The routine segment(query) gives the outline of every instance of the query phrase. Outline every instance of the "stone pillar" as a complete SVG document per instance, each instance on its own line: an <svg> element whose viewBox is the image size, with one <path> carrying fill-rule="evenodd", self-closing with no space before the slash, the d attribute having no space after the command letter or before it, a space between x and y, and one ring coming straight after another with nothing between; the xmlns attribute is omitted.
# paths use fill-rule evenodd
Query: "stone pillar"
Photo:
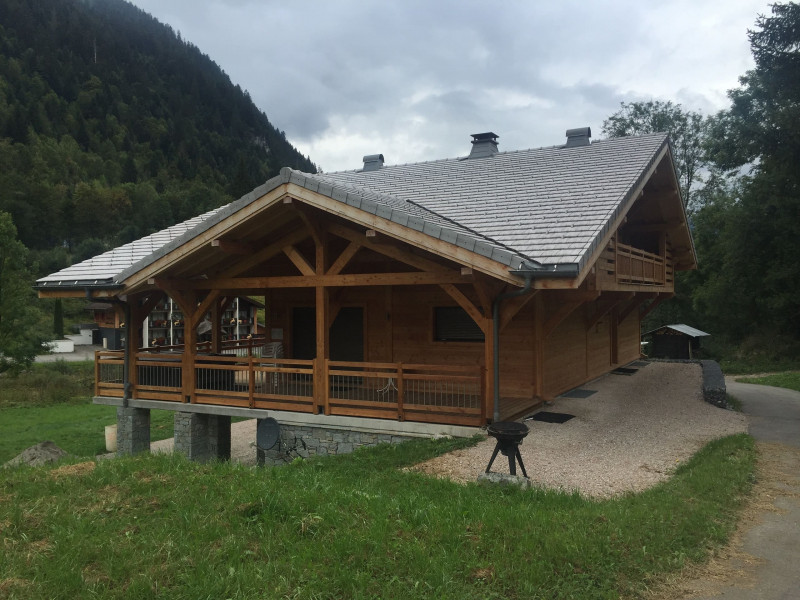
<svg viewBox="0 0 800 600"><path fill-rule="evenodd" d="M225 460L230 460L231 456L231 416L221 416L208 415L209 421L208 431L209 441L209 454L212 459Z"/></svg>
<svg viewBox="0 0 800 600"><path fill-rule="evenodd" d="M229 460L231 451L231 417L194 413L176 412L174 419L174 450L183 454L191 460L201 462L217 459L224 460Z"/></svg>
<svg viewBox="0 0 800 600"><path fill-rule="evenodd" d="M150 409L117 407L117 456L130 455L150 450Z"/></svg>

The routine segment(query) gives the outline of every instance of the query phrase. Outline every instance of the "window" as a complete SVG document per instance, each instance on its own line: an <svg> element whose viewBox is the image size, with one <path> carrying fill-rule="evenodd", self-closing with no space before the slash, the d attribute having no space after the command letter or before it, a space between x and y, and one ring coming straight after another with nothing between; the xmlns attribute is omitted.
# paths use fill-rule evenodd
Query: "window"
<svg viewBox="0 0 800 600"><path fill-rule="evenodd" d="M460 307L434 307L434 341L456 341L483 342L485 338L484 333L475 321Z"/></svg>

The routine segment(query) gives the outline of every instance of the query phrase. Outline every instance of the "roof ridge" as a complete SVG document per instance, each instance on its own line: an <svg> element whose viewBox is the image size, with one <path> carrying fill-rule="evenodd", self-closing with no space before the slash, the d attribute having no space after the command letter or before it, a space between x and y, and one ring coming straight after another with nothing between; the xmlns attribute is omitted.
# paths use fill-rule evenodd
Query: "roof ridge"
<svg viewBox="0 0 800 600"><path fill-rule="evenodd" d="M386 165L382 166L381 169L389 169L403 167L470 160L480 160L480 158L470 158L468 154L461 156ZM590 148L596 145L605 143L634 138L642 138L658 136L669 136L669 132L651 132L643 134L596 139L586 146L577 146L574 148ZM563 149L567 146L564 143L544 146L515 149L500 151L493 155L481 158L495 159L504 155L509 155L542 150ZM315 175L338 175L364 172L362 168L354 168L318 174ZM372 173L380 172L380 170L372 171Z"/></svg>

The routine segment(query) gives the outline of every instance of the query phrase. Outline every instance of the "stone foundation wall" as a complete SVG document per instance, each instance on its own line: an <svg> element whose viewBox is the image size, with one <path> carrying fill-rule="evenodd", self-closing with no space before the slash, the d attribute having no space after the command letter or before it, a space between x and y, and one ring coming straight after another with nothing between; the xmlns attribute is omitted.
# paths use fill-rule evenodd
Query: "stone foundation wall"
<svg viewBox="0 0 800 600"><path fill-rule="evenodd" d="M280 438L272 449L264 451L258 450L258 464L275 465L280 465L291 461L298 457L307 458L313 456L336 455L349 453L360 447L367 446L374 446L385 443L397 444L416 438L412 436L395 435L311 426L286 425L280 424Z"/></svg>

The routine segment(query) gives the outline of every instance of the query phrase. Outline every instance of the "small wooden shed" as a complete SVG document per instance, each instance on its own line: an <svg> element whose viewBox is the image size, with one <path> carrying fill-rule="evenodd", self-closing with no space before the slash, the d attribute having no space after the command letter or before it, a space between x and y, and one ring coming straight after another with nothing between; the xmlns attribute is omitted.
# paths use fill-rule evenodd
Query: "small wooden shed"
<svg viewBox="0 0 800 600"><path fill-rule="evenodd" d="M690 359L694 358L700 347L700 339L710 334L684 324L673 324L663 326L645 333L644 337L649 338L651 345L647 354L653 358Z"/></svg>

